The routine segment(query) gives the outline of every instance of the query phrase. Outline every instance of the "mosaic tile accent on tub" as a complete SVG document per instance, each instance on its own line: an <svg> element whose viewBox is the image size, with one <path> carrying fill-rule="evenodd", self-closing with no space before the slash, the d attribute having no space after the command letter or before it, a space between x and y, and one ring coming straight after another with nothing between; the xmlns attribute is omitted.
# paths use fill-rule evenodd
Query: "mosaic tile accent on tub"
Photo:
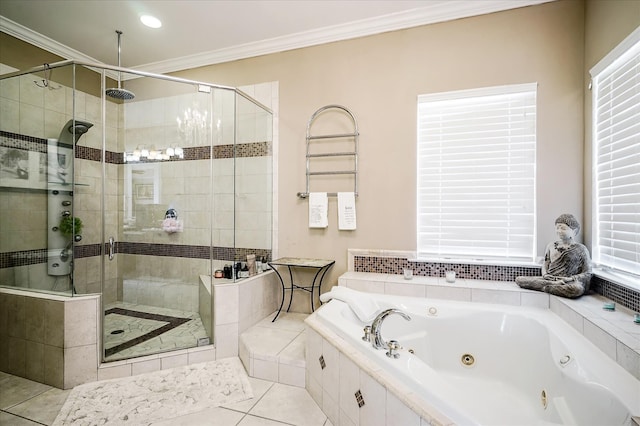
<svg viewBox="0 0 640 426"><path fill-rule="evenodd" d="M593 276L591 283L591 290L606 297L627 308L632 310L637 313L640 313L640 292L627 288L598 276Z"/></svg>
<svg viewBox="0 0 640 426"><path fill-rule="evenodd" d="M540 267L503 266L493 265L477 265L411 261L405 258L398 257L368 256L354 256L354 272L365 272L402 275L405 268L412 269L414 276L442 277L446 271L455 271L458 278L466 279L506 281L514 281L517 276L538 276L542 273ZM591 291L604 296L640 314L640 292L607 280L601 277L594 275L591 282Z"/></svg>
<svg viewBox="0 0 640 426"><path fill-rule="evenodd" d="M404 269L412 269L414 276L425 276L440 277L444 276L445 271L455 271L458 277L464 279L472 279L506 281L513 281L518 276L533 276L540 275L540 267L520 267L484 265L478 265L410 261L406 258L388 257L360 256L354 256L354 271L359 272L368 272L392 274L402 274Z"/></svg>

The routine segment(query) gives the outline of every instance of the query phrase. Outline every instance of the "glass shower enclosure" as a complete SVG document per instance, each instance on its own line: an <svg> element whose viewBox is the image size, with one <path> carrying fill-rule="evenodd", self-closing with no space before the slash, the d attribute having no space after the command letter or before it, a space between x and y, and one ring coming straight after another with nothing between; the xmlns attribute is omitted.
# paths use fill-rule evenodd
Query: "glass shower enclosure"
<svg viewBox="0 0 640 426"><path fill-rule="evenodd" d="M213 299L209 276L221 270L227 280L236 281L235 265L251 257L270 259L271 254L272 202L272 111L236 88L75 61L63 62L0 75L0 286L65 296L100 293L102 302L102 362L107 362L213 343Z"/></svg>

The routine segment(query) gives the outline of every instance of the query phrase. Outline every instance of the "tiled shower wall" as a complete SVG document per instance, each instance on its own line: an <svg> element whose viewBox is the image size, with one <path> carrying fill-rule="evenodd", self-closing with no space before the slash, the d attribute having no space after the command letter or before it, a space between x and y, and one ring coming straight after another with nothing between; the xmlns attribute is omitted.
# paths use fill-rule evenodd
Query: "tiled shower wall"
<svg viewBox="0 0 640 426"><path fill-rule="evenodd" d="M99 360L100 331L98 327L100 306L99 296L95 295L70 298L2 288L0 292L0 365L0 371L15 375L62 389L69 389L80 384L97 380L97 367Z"/></svg>
<svg viewBox="0 0 640 426"><path fill-rule="evenodd" d="M221 119L213 151L214 199L208 196L211 170L211 152L207 147L185 146L185 161L162 162L158 170L164 202L158 205L150 205L140 217L145 231L136 234L119 230L118 223L124 223L123 206L124 167L123 152L134 148L124 146L122 140L142 141L149 137L160 146L176 125L176 114L158 113L158 101L143 101L127 104L127 131L119 132L124 114L123 107L107 101L107 122L114 124L105 130L108 146L117 147L117 152L106 152L105 219L106 237L115 236L117 257L106 263L104 292L105 304L122 298L122 282L117 272L147 277L182 277L196 286L199 274L209 272L208 261L211 251L216 259L215 268L253 254L269 257L271 250L272 220L272 191L271 128L267 126L267 117L252 104L239 97L238 108L238 136L242 145L233 146L234 128L227 118L234 118L235 108L224 105L226 94L214 98L216 113ZM95 124L78 144L75 167L76 181L74 214L84 221L83 240L75 249L75 282L78 293L96 293L101 291L100 281L102 222L101 145L102 129L99 97L76 91L75 102L76 118ZM55 288L55 279L46 274L46 192L2 191L0 195L0 212L6 220L2 221L0 249L0 283L11 285L25 284L46 289ZM36 148L46 151L46 137L57 137L63 124L70 119L74 100L72 90L63 86L56 90L41 89L33 83L37 75L1 81L2 113L0 117L0 145L29 150ZM167 234L158 227L168 207L176 207L185 226L182 233ZM277 82L245 88L262 97L261 102L270 105L277 96ZM166 100L173 107L161 106L165 112L186 101L175 96ZM237 194L234 199L234 173Z"/></svg>

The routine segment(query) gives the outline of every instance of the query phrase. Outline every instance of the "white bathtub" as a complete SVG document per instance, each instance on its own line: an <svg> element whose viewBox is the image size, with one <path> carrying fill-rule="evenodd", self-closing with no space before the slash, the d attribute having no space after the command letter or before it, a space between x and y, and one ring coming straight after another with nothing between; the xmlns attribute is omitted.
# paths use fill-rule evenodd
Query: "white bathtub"
<svg viewBox="0 0 640 426"><path fill-rule="evenodd" d="M357 362L364 359L361 368L368 369L377 380L398 381L394 383L381 383L387 389L406 389L408 393L397 397L420 405L422 418L429 413L440 419L445 418L456 424L513 425L632 425L631 415L640 415L640 382L603 353L552 312L542 309L393 296L363 293L361 297L374 297L381 306L398 308L412 316L412 322L395 315L387 317L382 327L382 335L385 340L396 339L402 346L398 360L385 356L386 350L376 350L362 339L364 323L358 320L346 303L336 300L323 305L306 323L330 341L335 337L334 346ZM374 373L380 366L387 374ZM349 348L340 347L345 341ZM371 368L371 359L377 367ZM358 355L353 357L354 347Z"/></svg>

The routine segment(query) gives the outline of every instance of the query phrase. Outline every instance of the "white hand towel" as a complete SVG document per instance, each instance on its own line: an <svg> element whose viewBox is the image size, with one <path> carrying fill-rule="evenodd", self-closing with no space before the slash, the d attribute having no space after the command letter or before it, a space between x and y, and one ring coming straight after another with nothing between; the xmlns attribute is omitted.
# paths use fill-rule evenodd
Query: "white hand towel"
<svg viewBox="0 0 640 426"><path fill-rule="evenodd" d="M309 194L309 228L328 228L328 198L326 192L313 192Z"/></svg>
<svg viewBox="0 0 640 426"><path fill-rule="evenodd" d="M355 195L353 192L338 192L338 230L356 230L356 218Z"/></svg>
<svg viewBox="0 0 640 426"><path fill-rule="evenodd" d="M347 303L356 316L363 322L369 322L373 321L381 309L375 300L372 299L371 296L366 293L361 292L341 286L334 286L330 291L325 293L320 296L321 302L326 302L332 299L340 300Z"/></svg>

